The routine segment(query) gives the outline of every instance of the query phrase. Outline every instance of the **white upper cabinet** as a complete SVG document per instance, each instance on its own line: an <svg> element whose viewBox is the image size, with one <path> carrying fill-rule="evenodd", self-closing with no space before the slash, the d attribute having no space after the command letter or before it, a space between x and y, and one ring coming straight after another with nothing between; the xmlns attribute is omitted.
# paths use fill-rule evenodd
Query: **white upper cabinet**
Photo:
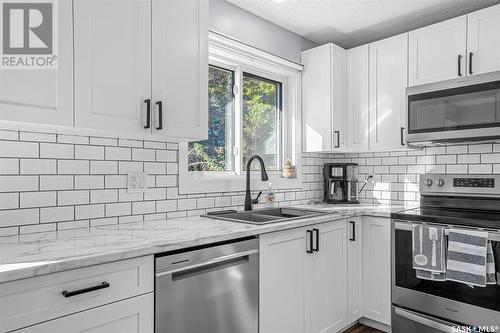
<svg viewBox="0 0 500 333"><path fill-rule="evenodd" d="M57 40L57 49L55 53L58 59L57 68L53 69L0 69L0 120L72 126L73 122L73 40L72 11L71 1L65 1L58 1L57 11L55 17L58 21Z"/></svg>
<svg viewBox="0 0 500 333"><path fill-rule="evenodd" d="M371 150L383 150L400 149L405 148L404 137L405 115L405 91L407 84L407 34L402 34L396 36L372 43L369 51L370 55L369 66L370 70L369 89L370 93L369 114L370 146Z"/></svg>
<svg viewBox="0 0 500 333"><path fill-rule="evenodd" d="M153 132L171 137L205 139L208 135L208 1L162 0L153 0L152 7L153 18L152 33L153 39L152 66L153 98L154 102L153 113ZM162 107L162 126L159 126L159 107Z"/></svg>
<svg viewBox="0 0 500 333"><path fill-rule="evenodd" d="M467 57L468 65L467 71L468 75L478 74L500 70L500 5L498 5L474 12L468 15L467 51L468 51Z"/></svg>
<svg viewBox="0 0 500 333"><path fill-rule="evenodd" d="M466 38L467 16L461 16L456 18L435 24L416 30L409 32L409 85L412 86L461 77L466 75Z"/></svg>
<svg viewBox="0 0 500 333"><path fill-rule="evenodd" d="M347 75L346 126L346 140L347 150L352 151L367 151L369 148L369 139L368 135L369 131L368 124L369 124L368 113L369 109L368 105L369 101L369 45L365 45L347 50Z"/></svg>
<svg viewBox="0 0 500 333"><path fill-rule="evenodd" d="M303 150L307 152L330 151L340 151L345 150L345 99L346 57L345 50L330 43L302 52L302 61L304 68L302 75L302 113L303 135Z"/></svg>
<svg viewBox="0 0 500 333"><path fill-rule="evenodd" d="M117 1L74 0L75 88L75 103L76 125L80 127L106 129L131 133L156 134L164 137L202 139L207 138L208 95L208 0L188 1L133 0Z"/></svg>
<svg viewBox="0 0 500 333"><path fill-rule="evenodd" d="M76 127L99 128L119 131L148 133L146 121L147 105L151 103L151 2L146 0L108 1L85 0L74 0L74 37L75 59L75 105Z"/></svg>

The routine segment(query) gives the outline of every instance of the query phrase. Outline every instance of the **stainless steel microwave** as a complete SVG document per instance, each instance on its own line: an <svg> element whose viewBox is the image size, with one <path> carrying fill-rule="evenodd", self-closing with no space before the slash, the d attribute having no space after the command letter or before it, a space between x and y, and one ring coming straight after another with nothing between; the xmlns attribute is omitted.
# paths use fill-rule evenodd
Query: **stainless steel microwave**
<svg viewBox="0 0 500 333"><path fill-rule="evenodd" d="M455 143L455 144L477 142L500 142L500 71L412 87L406 89L406 99L407 141L410 146L428 146Z"/></svg>

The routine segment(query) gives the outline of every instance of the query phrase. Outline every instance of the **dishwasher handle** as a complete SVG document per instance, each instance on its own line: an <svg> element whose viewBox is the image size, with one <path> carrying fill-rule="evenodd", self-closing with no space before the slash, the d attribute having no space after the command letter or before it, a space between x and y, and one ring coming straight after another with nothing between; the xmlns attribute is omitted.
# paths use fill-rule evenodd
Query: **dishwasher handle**
<svg viewBox="0 0 500 333"><path fill-rule="evenodd" d="M156 272L156 277L160 277L165 275L176 274L177 278L175 279L179 279L180 273L184 273L187 271L192 274L195 269L199 274L202 271L211 271L220 267L235 266L233 265L238 264L244 261L248 261L248 256L259 253L257 248L253 250L245 251L222 256L209 260L203 262L172 269L168 269Z"/></svg>

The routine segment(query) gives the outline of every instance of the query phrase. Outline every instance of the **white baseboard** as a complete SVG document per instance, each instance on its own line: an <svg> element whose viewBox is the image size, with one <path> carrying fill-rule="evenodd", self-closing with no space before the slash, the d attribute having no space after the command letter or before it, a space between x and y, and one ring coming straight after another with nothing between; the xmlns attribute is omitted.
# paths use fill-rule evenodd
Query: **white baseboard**
<svg viewBox="0 0 500 333"><path fill-rule="evenodd" d="M391 332L391 326L386 324L382 323L363 317L359 319L359 323L385 332Z"/></svg>

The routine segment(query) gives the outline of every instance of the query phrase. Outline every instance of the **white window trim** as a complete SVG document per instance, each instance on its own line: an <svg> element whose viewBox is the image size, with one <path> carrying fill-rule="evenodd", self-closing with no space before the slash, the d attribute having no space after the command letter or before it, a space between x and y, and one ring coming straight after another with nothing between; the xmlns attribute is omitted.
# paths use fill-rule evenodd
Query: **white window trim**
<svg viewBox="0 0 500 333"><path fill-rule="evenodd" d="M300 128L301 120L301 96L300 91L302 66L213 32L209 32L209 63L215 65L219 64L229 68L234 67L236 63L243 71L276 80L282 82L283 96L282 104L284 109L283 118L283 141L287 143L283 149L284 158L290 158L296 167L296 178L288 179L281 177L281 171L269 171L268 173L274 189L280 189L301 188L301 132ZM245 174L236 175L228 172L188 172L188 142L179 142L179 194L207 193L245 190ZM252 173L252 190L267 189L267 183L260 181L259 173Z"/></svg>

